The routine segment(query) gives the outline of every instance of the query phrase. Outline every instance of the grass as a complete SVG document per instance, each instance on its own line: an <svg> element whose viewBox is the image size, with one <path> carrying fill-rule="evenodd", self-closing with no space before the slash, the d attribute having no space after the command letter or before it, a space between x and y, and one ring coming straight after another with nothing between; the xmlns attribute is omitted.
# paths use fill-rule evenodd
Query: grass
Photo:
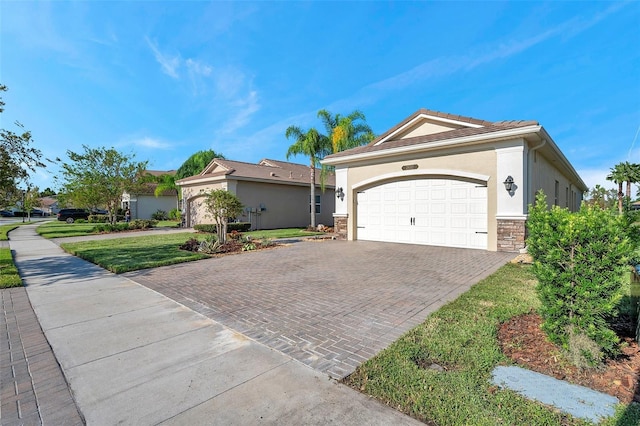
<svg viewBox="0 0 640 426"><path fill-rule="evenodd" d="M498 424L581 425L590 423L562 415L550 409L521 397L512 391L498 389L490 384L491 372L496 365L511 363L502 353L496 336L499 324L514 316L528 312L539 306L535 291L536 281L529 267L509 264L430 316L424 323L414 328L373 358L363 364L345 380L347 384L392 406L420 420L441 425L494 425ZM621 408L617 416L602 424L619 426L640 424L640 408L636 405ZM429 365L433 363L445 367L448 371L442 372L421 368L417 364Z"/></svg>
<svg viewBox="0 0 640 426"><path fill-rule="evenodd" d="M164 221L158 221L158 224L155 226L159 228L161 227L176 228L178 228L180 224L180 221L163 220Z"/></svg>
<svg viewBox="0 0 640 426"><path fill-rule="evenodd" d="M89 241L73 243L65 243L61 245L63 249L72 254L96 264L115 273L121 273L135 270L169 265L202 259L209 256L198 253L179 250L179 246L195 234L189 233L179 233L175 234L146 236Z"/></svg>
<svg viewBox="0 0 640 426"><path fill-rule="evenodd" d="M306 231L305 229L293 228L284 228L286 229L265 230L261 230L245 232L242 234L245 236L249 236L255 239L261 239L265 238L272 239L286 238L305 237L317 235L322 235L325 233L321 232Z"/></svg>
<svg viewBox="0 0 640 426"><path fill-rule="evenodd" d="M0 288L18 287L22 286L22 281L19 275L11 254L11 250L8 248L0 248Z"/></svg>
<svg viewBox="0 0 640 426"><path fill-rule="evenodd" d="M96 224L92 223L79 223L75 222L71 224L61 221L53 221L47 222L37 227L38 234L45 238L56 238L80 236L91 235L93 234L93 230Z"/></svg>
<svg viewBox="0 0 640 426"><path fill-rule="evenodd" d="M13 260L10 248L0 248L0 288L20 287L23 284ZM20 223L16 223L14 224L0 225L0 241L7 241L9 232L22 224Z"/></svg>

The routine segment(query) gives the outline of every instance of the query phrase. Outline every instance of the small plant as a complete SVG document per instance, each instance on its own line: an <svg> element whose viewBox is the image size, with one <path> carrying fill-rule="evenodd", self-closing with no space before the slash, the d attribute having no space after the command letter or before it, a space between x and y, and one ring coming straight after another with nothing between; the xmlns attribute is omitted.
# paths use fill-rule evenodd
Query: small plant
<svg viewBox="0 0 640 426"><path fill-rule="evenodd" d="M208 254L212 254L217 253L221 246L221 244L216 235L210 235L199 243L198 251Z"/></svg>
<svg viewBox="0 0 640 426"><path fill-rule="evenodd" d="M200 244L199 240L193 237L191 237L183 244L179 246L179 249L188 251L195 252L199 251Z"/></svg>
<svg viewBox="0 0 640 426"><path fill-rule="evenodd" d="M572 363L579 368L592 368L601 366L604 359L604 354L599 345L585 334L581 332L576 332L575 327L569 326L566 332L569 337L568 344L567 356Z"/></svg>
<svg viewBox="0 0 640 426"><path fill-rule="evenodd" d="M108 215L94 214L95 215L90 215L88 218L88 222L91 223L106 223L110 220Z"/></svg>
<svg viewBox="0 0 640 426"><path fill-rule="evenodd" d="M171 210L170 210L168 214L169 221L170 220L174 220L179 221L181 218L181 213L179 209L175 208Z"/></svg>
<svg viewBox="0 0 640 426"><path fill-rule="evenodd" d="M228 235L228 238L234 241L240 241L242 237L242 233L236 230L232 230Z"/></svg>
<svg viewBox="0 0 640 426"><path fill-rule="evenodd" d="M264 247L271 247L276 245L276 244L272 239L264 237L261 241L261 246Z"/></svg>
<svg viewBox="0 0 640 426"><path fill-rule="evenodd" d="M159 221L166 220L168 219L168 215L166 211L162 210L159 209L151 215L152 219Z"/></svg>
<svg viewBox="0 0 640 426"><path fill-rule="evenodd" d="M128 228L131 229L141 229L143 230L155 227L159 221L155 220L136 219L134 220L128 224Z"/></svg>
<svg viewBox="0 0 640 426"><path fill-rule="evenodd" d="M257 249L256 244L251 242L248 242L242 245L242 251L252 251Z"/></svg>

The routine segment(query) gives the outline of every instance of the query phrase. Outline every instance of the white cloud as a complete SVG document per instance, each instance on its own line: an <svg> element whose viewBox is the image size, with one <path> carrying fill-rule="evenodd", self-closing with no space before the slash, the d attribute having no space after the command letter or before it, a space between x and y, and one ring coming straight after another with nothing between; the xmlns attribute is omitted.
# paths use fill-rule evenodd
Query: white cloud
<svg viewBox="0 0 640 426"><path fill-rule="evenodd" d="M148 37L144 37L147 43L153 52L156 60L161 66L164 73L175 79L179 79L178 70L181 64L181 59L179 55L175 56L171 56L163 54L159 49L156 44L151 41Z"/></svg>
<svg viewBox="0 0 640 426"><path fill-rule="evenodd" d="M206 76L210 75L212 71L212 67L199 61L188 58L185 63L186 66L190 73Z"/></svg>
<svg viewBox="0 0 640 426"><path fill-rule="evenodd" d="M233 132L247 124L252 115L259 111L260 107L258 100L258 95L257 91L253 90L249 92L245 98L234 101L231 105L235 110L234 115L229 119L226 122L222 132L228 134Z"/></svg>
<svg viewBox="0 0 640 426"><path fill-rule="evenodd" d="M606 180L606 176L610 173L609 169L601 168L603 169L596 168L594 169L581 169L577 170L578 173L588 187L591 188L595 187L595 185L599 185L603 187L609 189L617 187L614 182Z"/></svg>
<svg viewBox="0 0 640 426"><path fill-rule="evenodd" d="M165 142L149 137L141 137L143 138L138 138L130 140L128 144L144 148L167 150L172 148L172 144Z"/></svg>

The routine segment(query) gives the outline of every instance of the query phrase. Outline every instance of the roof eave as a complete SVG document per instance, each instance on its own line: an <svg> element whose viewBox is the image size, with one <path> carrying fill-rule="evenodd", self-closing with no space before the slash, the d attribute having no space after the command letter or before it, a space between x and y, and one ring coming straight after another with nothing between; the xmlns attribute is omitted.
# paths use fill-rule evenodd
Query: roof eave
<svg viewBox="0 0 640 426"><path fill-rule="evenodd" d="M350 155L340 156L333 158L329 157L321 160L321 164L335 166L364 160L368 160L400 155L410 153L428 151L456 146L472 145L497 140L517 137L539 132L542 127L539 125L532 125L530 126L515 128L477 135L467 136L438 141L434 141L423 143L373 151Z"/></svg>

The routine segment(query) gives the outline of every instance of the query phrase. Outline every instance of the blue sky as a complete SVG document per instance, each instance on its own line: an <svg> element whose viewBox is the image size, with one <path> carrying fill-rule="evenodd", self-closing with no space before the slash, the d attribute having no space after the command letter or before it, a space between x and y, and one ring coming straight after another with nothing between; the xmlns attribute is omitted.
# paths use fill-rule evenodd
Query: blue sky
<svg viewBox="0 0 640 426"><path fill-rule="evenodd" d="M20 120L33 134L35 145L48 157L66 159L66 150L82 151L82 145L112 147L148 161L150 170L177 169L193 152L210 148L232 160L256 162L263 158L284 159L289 144L283 133L289 125L322 127L315 115L321 107L343 115L360 108L374 131L379 135L421 107L488 120L535 119L543 125L588 185L614 186L603 178L611 167L621 161L640 162L640 2L171 2L1 1L0 6L0 82L8 86L0 127L14 130L13 121ZM34 175L31 182L41 188L54 185L55 165ZM307 158L295 157L292 161L307 164Z"/></svg>

